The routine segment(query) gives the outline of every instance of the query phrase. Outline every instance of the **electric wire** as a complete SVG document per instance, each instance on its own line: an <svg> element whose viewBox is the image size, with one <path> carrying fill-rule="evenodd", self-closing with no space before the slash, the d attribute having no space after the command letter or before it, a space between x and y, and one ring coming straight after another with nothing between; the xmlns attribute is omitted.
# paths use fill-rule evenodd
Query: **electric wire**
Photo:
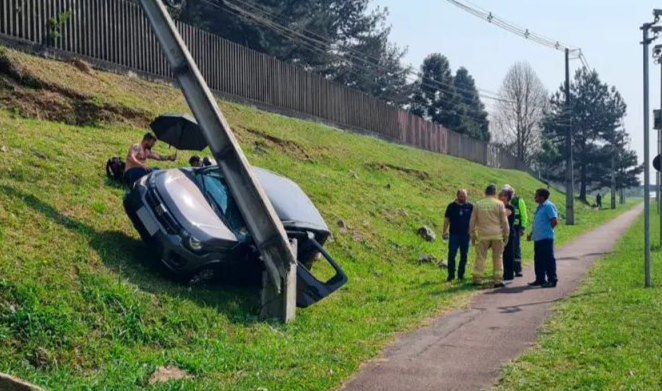
<svg viewBox="0 0 662 391"><path fill-rule="evenodd" d="M204 3L237 16L245 18L249 18L261 25L272 30L280 35L309 49L335 58L341 61L347 61L342 55L335 53L330 53L326 48L331 47L327 42L309 37L299 32L275 22L235 4L230 5L227 1L223 3L226 7L221 6L221 4L207 0L200 0ZM448 93L454 91L475 93L474 91L466 89L458 88L453 85L425 78L419 73L410 68L404 70L407 74L408 81L415 81L426 87L437 88ZM368 68L369 65L386 70L387 69L379 64L371 63L366 59L357 55L349 54L350 58L362 62L363 64L354 64L348 71L358 75L364 75L366 72L370 74L377 74L377 70ZM492 95L499 95L497 93L478 88L480 97L497 102L506 103L515 103L515 102ZM473 121L482 120L482 117L474 115L458 114L461 118L469 119ZM241 0L233 0L246 5L251 6L247 1ZM316 37L324 39L325 37L319 34L313 33ZM411 77L418 77L418 79L411 80ZM260 8L254 4L252 8ZM304 31L309 32L307 29L301 29Z"/></svg>

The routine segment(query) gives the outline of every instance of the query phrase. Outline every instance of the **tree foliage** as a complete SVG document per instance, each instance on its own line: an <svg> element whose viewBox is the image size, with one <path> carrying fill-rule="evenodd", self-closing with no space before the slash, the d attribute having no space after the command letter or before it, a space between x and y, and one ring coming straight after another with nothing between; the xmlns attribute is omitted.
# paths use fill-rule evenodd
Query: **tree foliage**
<svg viewBox="0 0 662 391"><path fill-rule="evenodd" d="M406 51L388 42L390 29L385 23L388 10L380 8L370 10L368 0L187 0L176 16L182 21L211 32L236 43L298 65L308 70L366 93L380 100L399 105L406 103L407 93L407 68L403 66L401 61Z"/></svg>
<svg viewBox="0 0 662 391"><path fill-rule="evenodd" d="M642 169L638 164L635 152L628 148L629 139L623 125L623 119L626 113L626 105L619 92L601 81L597 72L585 69L581 69L576 72L570 88L570 105L566 109L565 92L563 85L551 98L551 108L544 120L544 132L549 150L539 154L539 163L545 170L545 175L553 179L562 179L565 171L566 150L564 144L568 126L572 125L572 133L575 179L579 184L580 199L585 200L589 191L608 186L611 182L611 157L615 156L617 176L617 187L622 188L636 185Z"/></svg>
<svg viewBox="0 0 662 391"><path fill-rule="evenodd" d="M490 141L490 136L488 114L478 92L475 81L466 68L460 67L456 73L453 84L460 98L460 102L463 106L461 111L465 114L461 119L461 123L460 128L456 130L460 133L466 134L473 138L483 141Z"/></svg>
<svg viewBox="0 0 662 391"><path fill-rule="evenodd" d="M454 85L454 80L448 59L443 55L436 53L430 55L426 58L421 66L419 79L414 84L414 92L412 96L411 112L435 123L440 124L452 130L457 130L461 128L464 111L464 107L460 103L461 98Z"/></svg>

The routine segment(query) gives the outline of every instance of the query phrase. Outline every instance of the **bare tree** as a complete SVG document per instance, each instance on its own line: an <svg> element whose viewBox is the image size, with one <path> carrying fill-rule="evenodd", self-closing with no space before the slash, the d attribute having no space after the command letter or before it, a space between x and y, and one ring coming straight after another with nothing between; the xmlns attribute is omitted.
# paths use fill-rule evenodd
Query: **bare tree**
<svg viewBox="0 0 662 391"><path fill-rule="evenodd" d="M542 121L549 105L549 96L548 92L536 74L531 65L525 62L516 62L509 70L499 90L500 99L495 106L493 117L493 125L491 132L494 140L505 147L521 160L529 164L540 150L542 141Z"/></svg>

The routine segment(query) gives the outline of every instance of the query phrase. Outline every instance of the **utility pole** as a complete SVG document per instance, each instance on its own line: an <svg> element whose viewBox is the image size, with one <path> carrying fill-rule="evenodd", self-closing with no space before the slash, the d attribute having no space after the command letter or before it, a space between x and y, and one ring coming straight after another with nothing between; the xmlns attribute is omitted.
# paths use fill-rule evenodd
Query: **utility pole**
<svg viewBox="0 0 662 391"><path fill-rule="evenodd" d="M612 209L616 209L616 151L614 151L611 155L611 207Z"/></svg>
<svg viewBox="0 0 662 391"><path fill-rule="evenodd" d="M643 72L644 94L643 98L644 122L644 213L645 217L644 226L644 255L645 287L651 287L651 226L650 221L651 217L650 210L650 131L649 82L649 46L655 38L649 38L649 33L654 24L659 21L659 14L654 10L655 17L655 21L651 23L645 23L641 28L643 35L642 46L643 44Z"/></svg>
<svg viewBox="0 0 662 391"><path fill-rule="evenodd" d="M572 141L572 116L570 113L570 68L569 64L570 58L570 51L567 47L565 50L565 72L566 114L567 125L566 138L566 152L567 156L566 169L566 225L575 225L574 206L574 179Z"/></svg>
<svg viewBox="0 0 662 391"><path fill-rule="evenodd" d="M284 322L294 319L296 312L296 293L297 275L296 242L290 242L284 228L271 203L264 192L211 92L163 3L159 0L140 0L140 4L159 42L189 106L195 117L224 177L260 253L265 269L262 303L262 316L266 318L277 318ZM181 1L167 0L170 5L177 6Z"/></svg>
<svg viewBox="0 0 662 391"><path fill-rule="evenodd" d="M657 212L659 217L659 245L662 246L662 173L656 169L655 172L657 181L656 182L656 196ZM662 151L662 106L660 110L654 110L654 124L653 128L657 130L657 156L659 156ZM662 45L656 45L653 49L653 54L654 62L660 65L661 75L662 76ZM662 78L661 80L661 86L660 90L661 98L661 106L662 104ZM660 28L657 25L653 30ZM655 166L655 159L652 165Z"/></svg>
<svg viewBox="0 0 662 391"><path fill-rule="evenodd" d="M659 219L659 245L662 246L662 177L662 173L656 170L657 185L656 188L658 197L657 202L657 208ZM658 139L657 146L657 153L659 156L662 152L662 117L659 120L659 125L661 125L657 127L657 135ZM656 56L656 62L660 63L661 77L662 77L662 61L660 61L660 53L661 49L660 45L656 45L654 52L654 56ZM660 103L662 108L662 78L661 80L661 90L660 88L661 99ZM649 170L651 166L646 166L646 169ZM662 110L658 111L662 115Z"/></svg>

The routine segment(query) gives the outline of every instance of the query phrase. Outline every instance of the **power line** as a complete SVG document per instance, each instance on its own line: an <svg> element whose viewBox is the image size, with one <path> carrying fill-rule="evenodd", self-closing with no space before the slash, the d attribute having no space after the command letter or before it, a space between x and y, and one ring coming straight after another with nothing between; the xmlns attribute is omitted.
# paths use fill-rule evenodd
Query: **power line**
<svg viewBox="0 0 662 391"><path fill-rule="evenodd" d="M310 49L320 51L318 45L322 45L325 47L331 47L328 43L332 41L330 37L305 29L301 29L302 32L294 30L248 10L229 2L224 3L230 8L248 17L288 38L297 42ZM346 55L351 59L356 60L367 65L374 66L385 71L392 71L378 63L381 61L351 47L343 49L353 52ZM446 92L456 91L473 93L475 91L459 88L449 84L427 79L422 85L433 86L441 89L446 88ZM480 88L476 88L480 96L486 99L495 100L505 100L502 98L498 97L498 93ZM262 6L242 0L234 0L275 18L283 20L265 10ZM416 71L411 68L405 68L401 72L425 79L421 73ZM333 56L343 61L347 59L338 54L329 53L325 48L321 53ZM219 4L213 3L208 0L202 0L203 2L221 9ZM302 33L303 32L317 38L311 37ZM371 73L376 73L373 69Z"/></svg>
<svg viewBox="0 0 662 391"><path fill-rule="evenodd" d="M469 13L509 32L549 48L560 51L564 51L567 49L572 53L576 53L576 59L580 59L584 67L590 69L588 62L581 49L544 36L505 20L495 15L491 12L473 4L467 0L463 2L456 0L445 0L449 3Z"/></svg>
<svg viewBox="0 0 662 391"><path fill-rule="evenodd" d="M329 52L327 48L333 46L328 43L331 39L305 29L301 30L322 39L316 39L278 23L235 4L223 3L224 7L217 3L209 0L200 0L204 3L242 18L249 18L261 25L270 29L284 37L303 46L308 49L333 57L342 61L348 60L339 54ZM414 80L424 86L440 89L446 92L457 91L474 93L475 91L468 89L458 88L454 85L426 78L420 73L409 68L402 71L411 83L410 77L419 77ZM362 56L347 54L350 59L357 60L364 64L354 64L347 71L361 76L367 73L375 75L379 74L377 70L368 68L369 65L387 71L391 71L380 64L366 60L362 57L372 58L359 51L353 50ZM494 92L477 88L480 97L497 102L508 103L516 103L513 101L495 96L500 94ZM458 114L459 117L476 121L484 120L481 116L473 114ZM261 11L261 7L242 0L233 0ZM265 11L268 15L274 15Z"/></svg>

